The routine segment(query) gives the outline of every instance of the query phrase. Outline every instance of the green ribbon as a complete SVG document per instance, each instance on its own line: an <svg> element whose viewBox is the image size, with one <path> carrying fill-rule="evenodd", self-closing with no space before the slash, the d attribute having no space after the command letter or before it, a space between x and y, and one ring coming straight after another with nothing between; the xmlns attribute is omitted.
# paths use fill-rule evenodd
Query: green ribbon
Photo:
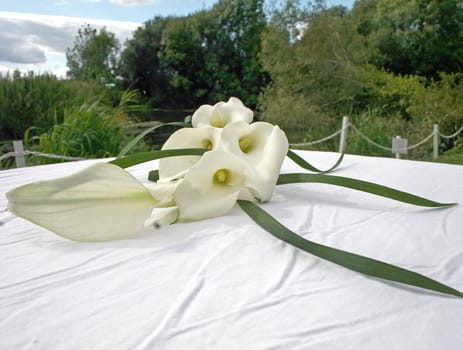
<svg viewBox="0 0 463 350"><path fill-rule="evenodd" d="M420 274L383 262L363 256L319 244L305 239L287 228L253 202L239 200L238 204L257 224L277 238L307 252L316 256L352 270L374 277L409 285L459 297L463 297L463 293L446 285ZM392 199L410 204L427 207L448 207L457 203L441 203L388 187L365 181L344 177L323 174L333 170L342 162L343 153L335 164L327 170L323 171L311 165L295 153L289 150L288 157L304 169L318 173L314 174L299 173L281 174L278 179L277 185L282 185L296 183L321 183L344 187ZM138 153L125 157L121 157L109 162L124 168L148 161L173 156L200 156L209 150L206 149L172 149ZM157 181L159 174L157 170L149 172L149 180Z"/></svg>
<svg viewBox="0 0 463 350"><path fill-rule="evenodd" d="M415 272L360 255L322 245L303 238L290 230L279 222L256 204L249 201L238 200L239 206L259 225L264 229L277 238L313 255L347 268L370 276L426 289L463 298L463 293L446 285Z"/></svg>
<svg viewBox="0 0 463 350"><path fill-rule="evenodd" d="M277 185L291 184L296 183L321 183L344 187L384 197L414 205L428 207L446 207L456 205L456 203L441 203L437 202L405 192L374 183L356 179L345 177L321 174L289 173L291 174L281 174L278 179Z"/></svg>
<svg viewBox="0 0 463 350"><path fill-rule="evenodd" d="M118 158L114 160L109 162L122 168L126 168L132 166L145 162L162 158L177 156L189 156L187 155L196 156L200 156L209 150L205 149L200 149L192 148L190 149L179 149L159 150L147 152L142 152L138 153L125 157Z"/></svg>

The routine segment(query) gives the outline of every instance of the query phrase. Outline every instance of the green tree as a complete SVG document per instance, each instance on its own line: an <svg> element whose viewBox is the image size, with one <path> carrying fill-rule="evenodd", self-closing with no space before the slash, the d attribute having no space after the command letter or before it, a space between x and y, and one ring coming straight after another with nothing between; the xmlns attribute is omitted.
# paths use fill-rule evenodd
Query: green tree
<svg viewBox="0 0 463 350"><path fill-rule="evenodd" d="M174 85L193 98L191 102L195 105L202 103L210 103L233 96L239 97L248 105L255 106L260 91L267 82L267 76L263 70L258 57L261 45L261 34L266 25L266 21L263 6L263 0L221 0L209 11L203 11L189 17L170 22L165 33L165 47L163 59L172 71Z"/></svg>
<svg viewBox="0 0 463 350"><path fill-rule="evenodd" d="M140 89L160 107L192 108L204 103L214 103L232 96L237 96L250 106L255 105L261 89L268 81L268 77L263 71L258 56L260 50L261 34L266 25L266 20L263 8L263 0L221 0L211 10L198 12L187 17L163 18L156 18L138 30L133 39L129 42L123 54L123 74L129 86Z"/></svg>
<svg viewBox="0 0 463 350"><path fill-rule="evenodd" d="M104 28L98 30L87 24L79 29L72 48L68 48L66 52L67 65L69 69L67 73L68 77L72 79L90 82L97 82L105 84L114 83L117 73L119 58L120 46L119 42L113 33L109 32Z"/></svg>
<svg viewBox="0 0 463 350"><path fill-rule="evenodd" d="M169 83L168 88L171 96L177 106L185 108L197 106L200 100L202 104L208 102L207 96L210 90L209 83L211 73L207 71L206 65L207 39L203 37L203 28L208 26L209 17L206 11L202 11L187 17L180 17L171 19L168 23L163 33L163 49L160 55L160 59L163 66L166 67L169 77Z"/></svg>
<svg viewBox="0 0 463 350"><path fill-rule="evenodd" d="M428 77L439 78L439 72L462 72L463 68L463 2L459 0L448 0L444 1L436 0L378 0L376 9L368 36L376 50L371 58L377 67L384 68L396 74L415 74Z"/></svg>
<svg viewBox="0 0 463 350"><path fill-rule="evenodd" d="M127 41L121 56L121 75L123 76L126 87L136 89L142 93L144 97L152 99L152 103L156 105L162 105L169 108L172 103L169 99L169 90L168 92L169 78L165 65L161 64L159 56L163 46L163 33L167 23L172 18L156 17L153 19L145 22L143 26L138 28L131 39Z"/></svg>
<svg viewBox="0 0 463 350"><path fill-rule="evenodd" d="M294 140L306 137L310 139L326 135L334 130L335 124L339 122L339 116L344 113L350 113L356 106L356 97L364 91L363 72L360 65L365 56L364 45L351 22L346 7L335 7L327 9L319 6L308 10L297 7L296 2L287 2L285 6L275 14L268 29L264 34L261 57L264 67L271 75L272 83L260 97L259 111L262 118L279 124L290 133Z"/></svg>
<svg viewBox="0 0 463 350"><path fill-rule="evenodd" d="M217 74L213 77L214 82L211 100L222 100L231 96L239 96L248 106L255 106L259 95L262 89L269 81L268 75L263 69L262 64L258 58L261 51L261 41L262 33L267 25L263 6L264 0L234 0L232 1L220 1L211 12L212 17L216 19L217 30L215 37L209 34L209 39L206 62L208 70Z"/></svg>

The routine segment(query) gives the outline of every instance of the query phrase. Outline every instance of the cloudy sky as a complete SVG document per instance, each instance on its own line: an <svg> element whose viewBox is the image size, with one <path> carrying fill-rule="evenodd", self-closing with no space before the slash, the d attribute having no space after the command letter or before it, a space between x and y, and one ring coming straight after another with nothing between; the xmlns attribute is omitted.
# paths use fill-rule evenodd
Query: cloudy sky
<svg viewBox="0 0 463 350"><path fill-rule="evenodd" d="M10 70L18 69L24 72L32 70L38 72L51 72L59 76L64 76L67 69L66 65L65 52L67 48L72 47L79 28L86 24L90 25L94 28L106 27L108 31L113 32L122 44L144 22L158 15L186 15L202 9L210 8L218 0L6 0L2 0L0 4L0 73ZM327 5L342 4L350 7L353 0L327 0Z"/></svg>

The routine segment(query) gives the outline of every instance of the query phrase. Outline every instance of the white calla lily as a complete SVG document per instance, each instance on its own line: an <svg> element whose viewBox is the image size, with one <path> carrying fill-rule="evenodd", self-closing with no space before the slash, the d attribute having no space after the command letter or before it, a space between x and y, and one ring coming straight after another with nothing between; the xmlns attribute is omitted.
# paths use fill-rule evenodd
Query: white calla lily
<svg viewBox="0 0 463 350"><path fill-rule="evenodd" d="M176 131L167 139L162 148L164 150L171 149L194 148L214 149L219 141L219 131L213 128L184 128ZM159 160L159 178L161 179L174 178L180 176L198 162L201 156L179 156L175 157L163 158Z"/></svg>
<svg viewBox="0 0 463 350"><path fill-rule="evenodd" d="M247 188L246 164L241 160L233 155L220 150L216 150L204 154L199 162L188 171L183 180L178 186L175 196L175 200L179 210L179 220L199 220L219 216L228 212L234 205L239 196L249 198L251 197L246 194Z"/></svg>
<svg viewBox="0 0 463 350"><path fill-rule="evenodd" d="M159 226L181 220L200 220L226 214L235 204L238 199L268 201L271 197L279 175L281 166L289 147L286 135L278 126L263 122L250 123L254 113L242 104L241 100L231 97L228 102L220 102L213 106L201 106L192 117L193 128L183 128L173 133L163 145L162 150L193 148L209 149L201 156L178 156L159 159L159 182L143 185L129 173L115 165L107 163L98 163L70 176L25 185L7 193L8 207L11 212L67 238L78 241L97 241L114 240L135 237L148 225Z"/></svg>
<svg viewBox="0 0 463 350"><path fill-rule="evenodd" d="M175 205L174 197L177 187L180 182L179 180L172 180L171 182L169 178L169 181L165 181L161 180L155 183L149 182L144 184L149 191L153 197L159 201L156 207L169 207Z"/></svg>
<svg viewBox="0 0 463 350"><path fill-rule="evenodd" d="M175 208L158 212L154 210L162 201L154 198L150 191L129 173L115 165L107 163L97 163L77 173L61 178L33 183L19 187L7 193L8 205L8 210L15 214L66 238L77 241L100 241L126 239L138 235L144 228L146 223L168 219L174 221Z"/></svg>
<svg viewBox="0 0 463 350"><path fill-rule="evenodd" d="M253 111L245 106L237 97L232 97L226 102L219 102L214 105L215 106L207 105L200 106L194 113L192 117L192 127L197 128L210 127L221 128L225 127L227 124L238 121L242 121L246 123L251 123L253 118Z"/></svg>
<svg viewBox="0 0 463 350"><path fill-rule="evenodd" d="M158 228L164 225L171 224L178 220L179 211L177 206L172 206L168 207L162 207L153 209L153 210L149 218L145 220L144 225L145 227L152 226L155 228Z"/></svg>
<svg viewBox="0 0 463 350"><path fill-rule="evenodd" d="M288 151L289 147L288 141L284 132L277 126L264 122L256 122L252 124L248 124L243 122L236 122L227 125L223 130L221 136L221 147L226 151L231 153L244 160L254 171L254 175L248 175L255 178L254 181L257 191L254 196L262 201L269 201L272 195L280 172L281 166Z"/></svg>

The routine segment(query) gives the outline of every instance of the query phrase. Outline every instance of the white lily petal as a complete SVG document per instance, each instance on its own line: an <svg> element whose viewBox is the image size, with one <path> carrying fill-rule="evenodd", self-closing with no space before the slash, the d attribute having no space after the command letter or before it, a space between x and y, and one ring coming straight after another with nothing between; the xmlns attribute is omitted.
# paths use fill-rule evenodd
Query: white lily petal
<svg viewBox="0 0 463 350"><path fill-rule="evenodd" d="M174 199L175 192L177 188L180 181L175 181L169 182L159 181L155 183L146 183L145 185L151 194L158 202L157 207L166 207L171 206L175 204Z"/></svg>
<svg viewBox="0 0 463 350"><path fill-rule="evenodd" d="M193 128L199 128L209 126L211 126L210 122L210 118L213 107L212 105L202 105L193 113L191 121L192 123Z"/></svg>
<svg viewBox="0 0 463 350"><path fill-rule="evenodd" d="M144 223L145 227L154 226L152 227L159 228L162 226L174 223L178 219L179 211L177 206L169 206L171 207L158 208L154 208L149 218Z"/></svg>
<svg viewBox="0 0 463 350"><path fill-rule="evenodd" d="M218 104L214 107L220 114L226 116L227 124L238 121L242 121L248 124L252 122L253 118L253 111L245 106L242 101L235 97L230 97L227 103Z"/></svg>
<svg viewBox="0 0 463 350"><path fill-rule="evenodd" d="M256 197L262 201L268 201L271 197L278 178L283 161L288 151L289 145L285 133L277 126L264 122L256 122L252 124L247 124L243 122L236 122L227 125L222 131L221 140L221 147L225 150L237 156L245 161L250 167L254 169L254 173L248 169L249 177L256 177L254 183L257 188Z"/></svg>
<svg viewBox="0 0 463 350"><path fill-rule="evenodd" d="M42 181L22 186L7 193L8 203L8 208L12 213L69 239L79 241L95 241L116 240L134 237L143 230L145 220L150 217L152 210L159 203L143 185L129 173L117 166L107 163L98 163L72 175L58 179Z"/></svg>
<svg viewBox="0 0 463 350"><path fill-rule="evenodd" d="M220 132L213 128L183 128L174 132L163 145L162 149L200 148L213 149L218 142ZM197 163L201 156L179 156L175 157L170 157L159 159L159 176L161 180L174 177L190 168Z"/></svg>
<svg viewBox="0 0 463 350"><path fill-rule="evenodd" d="M228 212L234 205L242 189L245 188L246 178L245 172L246 166L240 159L223 151L218 150L205 153L201 159L185 176L182 182L178 187L176 192L175 199L176 203L179 208L179 218L182 220L199 220L219 216Z"/></svg>
<svg viewBox="0 0 463 350"><path fill-rule="evenodd" d="M157 179L159 180L155 183L160 184L175 183L181 180L184 176L189 170L190 169L186 169L170 177L164 177L161 179ZM156 199L156 196L155 197Z"/></svg>
<svg viewBox="0 0 463 350"><path fill-rule="evenodd" d="M214 106L208 105L204 105L198 108L192 116L192 126L195 128L211 127L222 128L228 124L237 121L242 121L247 123L251 123L253 119L253 111L245 106L237 97L232 97L226 102L217 102Z"/></svg>

